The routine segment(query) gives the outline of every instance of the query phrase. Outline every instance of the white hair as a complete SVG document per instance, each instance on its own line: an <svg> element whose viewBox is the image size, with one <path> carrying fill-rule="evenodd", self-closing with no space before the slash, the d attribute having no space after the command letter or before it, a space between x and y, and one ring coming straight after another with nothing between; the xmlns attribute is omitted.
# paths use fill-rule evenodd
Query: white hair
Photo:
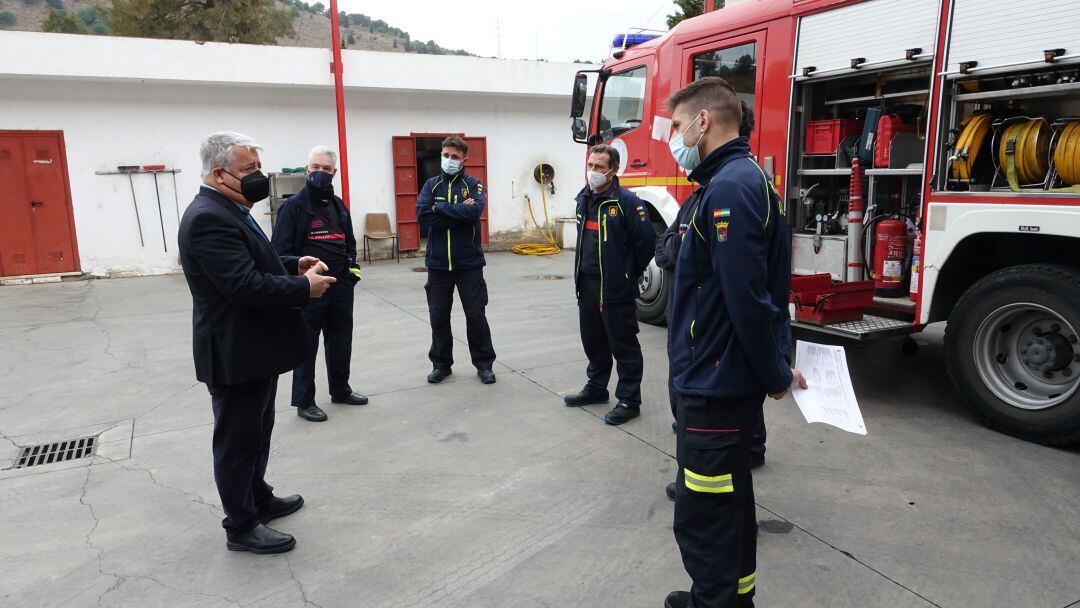
<svg viewBox="0 0 1080 608"><path fill-rule="evenodd" d="M211 133L200 146L200 153L202 165L202 177L209 175L215 167L228 169L235 160L234 147L239 146L253 151L262 150L262 146L252 138L240 133L229 131Z"/></svg>
<svg viewBox="0 0 1080 608"><path fill-rule="evenodd" d="M336 169L338 162L338 156L335 150L325 145L318 145L311 149L308 159L308 166L316 156L323 155L328 155L331 159L331 163Z"/></svg>

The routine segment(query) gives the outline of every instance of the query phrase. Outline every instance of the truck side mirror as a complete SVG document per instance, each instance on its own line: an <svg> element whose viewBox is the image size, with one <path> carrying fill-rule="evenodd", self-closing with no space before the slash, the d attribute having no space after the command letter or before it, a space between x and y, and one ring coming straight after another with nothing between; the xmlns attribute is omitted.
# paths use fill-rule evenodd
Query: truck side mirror
<svg viewBox="0 0 1080 608"><path fill-rule="evenodd" d="M587 88L588 78L586 74L578 73L575 77L574 87L572 93L570 118L579 118L583 116L586 106Z"/></svg>
<svg viewBox="0 0 1080 608"><path fill-rule="evenodd" d="M586 143L587 127L585 121L581 118L573 118L571 127L573 138L576 143Z"/></svg>

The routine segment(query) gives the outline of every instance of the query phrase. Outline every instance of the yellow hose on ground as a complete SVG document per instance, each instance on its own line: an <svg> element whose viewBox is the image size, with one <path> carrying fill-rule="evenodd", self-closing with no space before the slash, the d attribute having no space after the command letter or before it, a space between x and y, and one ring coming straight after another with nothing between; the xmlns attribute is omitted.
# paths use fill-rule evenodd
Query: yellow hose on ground
<svg viewBox="0 0 1080 608"><path fill-rule="evenodd" d="M526 243L513 246L511 250L514 254L544 256L558 254L560 250L556 243L555 237L552 231L547 209L546 195L544 191L544 172L541 164L540 177L540 188L543 202L545 222L547 233L538 223L532 207L531 201L526 194L530 216L537 230L547 243Z"/></svg>

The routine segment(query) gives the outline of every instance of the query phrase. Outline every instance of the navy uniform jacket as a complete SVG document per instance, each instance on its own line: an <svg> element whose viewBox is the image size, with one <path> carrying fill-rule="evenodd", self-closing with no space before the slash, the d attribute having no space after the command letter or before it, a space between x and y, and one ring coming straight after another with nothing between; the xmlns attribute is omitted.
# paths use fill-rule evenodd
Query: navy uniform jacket
<svg viewBox="0 0 1080 608"><path fill-rule="evenodd" d="M791 332L788 305L790 289L791 255L790 233L780 197L750 153L746 139L736 139L714 151L690 177L705 189L678 251L669 321L670 343L669 352L676 391L681 394L712 397L729 397L779 392L788 388L793 378L789 365Z"/></svg>
<svg viewBox="0 0 1080 608"><path fill-rule="evenodd" d="M633 301L638 295L638 279L652 260L655 244L655 233L647 211L641 199L632 192L620 187L617 178L612 183L606 199L598 205L596 217L588 217L589 199L594 192L587 186L576 196L578 241L575 253L575 286L580 300L582 241L587 222L597 222L599 233L597 253L600 271L600 304Z"/></svg>
<svg viewBox="0 0 1080 608"><path fill-rule="evenodd" d="M430 228L427 242L426 265L429 270L467 270L484 267L485 262L481 241L481 229L480 220L486 204L486 198L483 183L462 171L453 177L443 173L426 181L422 188L417 201L417 218L419 226ZM464 201L473 198L476 204L465 205Z"/></svg>
<svg viewBox="0 0 1080 608"><path fill-rule="evenodd" d="M286 256L299 256L304 247L308 237L310 224L314 216L312 209L313 203L310 198L309 188L306 184L301 190L288 199L278 210L272 237L273 248L280 254ZM342 199L335 195L333 198L335 207L346 238L346 249L347 267L356 265L356 243L351 216ZM352 275L342 271L342 275L351 280Z"/></svg>
<svg viewBox="0 0 1080 608"><path fill-rule="evenodd" d="M197 379L210 385L233 385L267 379L296 368L305 358L308 331L301 309L309 300L309 283L304 276L296 276L298 257L279 256L264 235L245 223L243 212L224 195L204 186L183 214L178 236L181 263L193 300L193 352Z"/></svg>

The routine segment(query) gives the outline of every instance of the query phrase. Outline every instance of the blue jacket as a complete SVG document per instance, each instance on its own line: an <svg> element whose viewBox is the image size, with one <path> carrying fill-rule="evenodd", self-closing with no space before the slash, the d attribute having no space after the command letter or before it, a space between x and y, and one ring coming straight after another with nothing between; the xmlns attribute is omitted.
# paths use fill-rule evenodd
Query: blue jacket
<svg viewBox="0 0 1080 608"><path fill-rule="evenodd" d="M462 172L452 177L444 173L425 181L417 201L417 218L419 226L430 228L427 242L426 267L432 270L465 270L483 267L485 262L481 241L481 219L486 203L485 188L479 180ZM475 204L464 204L469 199L473 199Z"/></svg>
<svg viewBox="0 0 1080 608"><path fill-rule="evenodd" d="M275 250L282 256L300 256L308 236L309 226L314 215L307 184L291 197L278 209L271 241ZM356 266L356 242L350 213L341 199L335 195L334 201L346 238L346 247L347 267Z"/></svg>
<svg viewBox="0 0 1080 608"><path fill-rule="evenodd" d="M791 255L790 231L780 196L752 156L746 139L737 139L714 151L689 177L705 189L678 252L673 288L673 302L668 314L670 338L669 352L675 388L679 394L713 397L730 397L784 391L792 381L789 359L791 334L788 307L790 289Z"/></svg>
<svg viewBox="0 0 1080 608"><path fill-rule="evenodd" d="M587 217L592 190L587 186L577 195L577 224L578 236L575 254L575 286L580 300L582 242L587 221L596 222L599 230L598 249L600 276L600 304L632 301L639 295L638 280L653 258L655 243L655 233L648 213L641 199L632 192L621 187L614 179L605 200L599 204L596 217Z"/></svg>

